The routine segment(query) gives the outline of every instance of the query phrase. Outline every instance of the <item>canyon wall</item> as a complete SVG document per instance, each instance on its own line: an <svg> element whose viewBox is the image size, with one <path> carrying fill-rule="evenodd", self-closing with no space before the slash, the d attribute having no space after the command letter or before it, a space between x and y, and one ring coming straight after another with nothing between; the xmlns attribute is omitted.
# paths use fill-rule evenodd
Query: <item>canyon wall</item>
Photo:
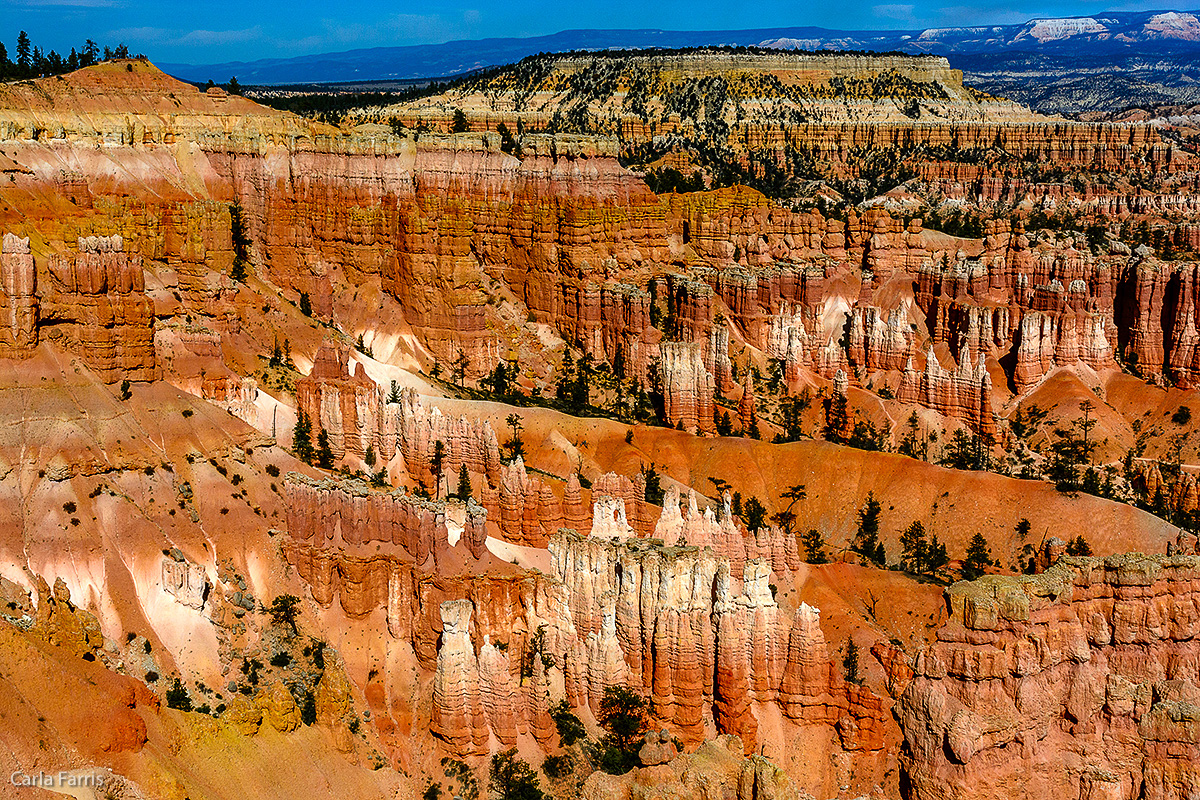
<svg viewBox="0 0 1200 800"><path fill-rule="evenodd" d="M1200 707L1197 591L1200 563L1194 556L1144 556L1130 553L1101 559L1062 557L1042 575L1026 577L988 577L948 589L950 619L938 632L936 642L915 656L915 675L907 688L900 686L899 717L907 745L902 760L915 798L1028 798L1053 796L1177 798L1187 796L1197 781L1195 723Z"/></svg>

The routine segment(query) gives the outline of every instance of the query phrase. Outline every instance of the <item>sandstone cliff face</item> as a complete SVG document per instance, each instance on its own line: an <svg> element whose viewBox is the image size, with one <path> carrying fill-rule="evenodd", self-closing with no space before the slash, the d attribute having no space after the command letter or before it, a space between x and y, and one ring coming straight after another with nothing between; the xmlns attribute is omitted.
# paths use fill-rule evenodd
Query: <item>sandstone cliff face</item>
<svg viewBox="0 0 1200 800"><path fill-rule="evenodd" d="M663 390L666 418L669 423L684 430L711 433L715 431L713 414L716 385L714 378L705 366L701 346L669 341L661 346L662 358L660 368Z"/></svg>
<svg viewBox="0 0 1200 800"><path fill-rule="evenodd" d="M153 338L153 308L145 293L141 256L126 254L121 236L79 238L76 257L52 256L48 264L49 278L39 289L36 266L28 240L6 233L0 251L0 296L6 307L6 318L0 340L5 358L29 356L43 335L79 356L109 383L122 379L151 380L157 376Z"/></svg>
<svg viewBox="0 0 1200 800"><path fill-rule="evenodd" d="M758 723L751 704L778 702L785 675L808 675L812 684L787 683L793 708L787 715L798 722L836 725L845 750L877 750L883 747L883 702L866 688L843 684L824 652L824 641L808 627L792 637L793 624L784 619L768 585L772 568L762 560L747 560L739 591L730 575L729 564L706 550L685 546L667 547L630 540L614 542L562 534L551 540L552 573L565 584L576 631L587 640L589 685L593 704L604 687L628 672L627 680L647 691L655 717L671 724L685 743L704 739L704 722L710 713L719 731L737 733L750 753L755 747ZM802 605L803 619L815 620L815 610Z"/></svg>
<svg viewBox="0 0 1200 800"><path fill-rule="evenodd" d="M507 541L526 546L545 547L551 535L565 525L563 506L549 486L536 476L530 476L526 471L523 458L519 456L501 468L498 488L484 487L482 503L497 520L502 538ZM582 499L575 503L582 510Z"/></svg>
<svg viewBox="0 0 1200 800"><path fill-rule="evenodd" d="M315 354L310 374L296 382L297 409L311 420L314 443L319 431L324 430L328 436L330 447L336 459L351 455L363 458L368 447L382 450L381 430L384 426L382 389L367 376L361 365L357 365L352 376L348 370L349 350L326 340ZM384 453L385 460L390 458L390 453Z"/></svg>
<svg viewBox="0 0 1200 800"><path fill-rule="evenodd" d="M19 358L31 352L38 340L38 304L36 271L28 240L5 232L0 250L0 296L5 308L5 316L0 332L0 354L7 358Z"/></svg>
<svg viewBox="0 0 1200 800"><path fill-rule="evenodd" d="M444 602L440 608L443 624L442 645L438 652L433 692L433 711L431 721L431 732L442 739L459 755L481 754L487 751L488 717L483 705L478 664L469 633L472 611L472 604L466 600ZM494 681L489 681L488 688L492 690ZM493 713L499 710L492 706Z"/></svg>
<svg viewBox="0 0 1200 800"><path fill-rule="evenodd" d="M925 354L926 365L923 373L918 373L909 359L904 370L897 398L903 402L917 403L936 410L948 417L965 420L983 439L990 440L996 435L996 423L991 401L991 378L981 358L979 365L973 365L968 347L964 345L959 362L952 370L942 367L931 347Z"/></svg>
<svg viewBox="0 0 1200 800"><path fill-rule="evenodd" d="M1024 578L995 577L955 585L949 590L950 620L938 633L938 641L917 655L913 680L903 692L898 709L907 747L902 761L916 797L962 798L1067 796L1172 798L1185 796L1197 779L1194 726L1197 701L1195 588L1200 565L1195 557L1123 555L1100 559L1064 557L1042 575Z"/></svg>
<svg viewBox="0 0 1200 800"><path fill-rule="evenodd" d="M138 91L117 93L112 74L86 71L45 89L54 103L14 87L0 112L13 136L35 129L62 131L69 180L50 168L46 142L25 137L13 151L27 193L44 184L79 202L39 230L48 241L95 230L120 231L133 264L138 256L171 267L186 301L225 325L234 323L232 282L216 279L232 260L229 199L238 200L254 245L254 268L293 296L306 291L320 319L333 314L333 290L375 280L396 299L423 352L448 363L462 347L474 376L494 366L500 340L487 293L501 283L530 314L597 359L620 365L624 377L645 381L651 364L671 365L671 423L708 431L707 393L734 391L728 348L739 337L785 362L789 383L805 369L831 380L840 368L854 380L874 370L899 372L929 344L947 343L956 356L968 344L973 364L1015 352L1009 377L1018 392L1027 391L1052 368L1079 363L1101 370L1136 359L1138 370L1189 385L1195 370L1195 293L1187 270L1142 256L1094 255L1074 239L1039 242L1004 220L989 222L982 240L956 239L874 206L838 218L782 209L747 187L657 197L619 163L616 141L567 135L524 137L520 160L502 151L495 132L403 138L373 128L345 134L236 99L203 96L138 62L127 79ZM912 147L916 130L933 147L970 148L972 141L1089 165L1158 156L1152 132L1137 128L1009 120L906 125L863 122L790 126L786 135L755 129L740 146L806 136L805 145L845 153L850 140ZM304 400L322 413L336 449L356 455L378 437L377 451L390 454L388 413L358 376L337 374L310 384ZM139 288L108 290L120 312L86 324L103 331L98 342L80 343L110 379L143 377L153 371L152 351L139 332L150 319L138 306ZM103 312L104 302L65 296L58 311L50 301L51 274L43 270L40 316L73 340L80 331L68 320ZM137 179L100 178L101 166L70 145L108 141L119 157L139 164ZM1086 209L1124 215L1177 207L1164 199L1113 199L1097 188L1082 200ZM651 325L651 285L666 286L673 336L689 347L687 355L661 353L662 332ZM945 385L913 396L982 430L987 414L950 396ZM29 342L30 297L13 283L20 321L8 326ZM914 278L916 308L895 301L895 289ZM211 133L233 114L248 120L243 133ZM203 164L175 157L176 141L192 141ZM178 97L191 112L166 120L159 113ZM495 466L479 465L494 486L500 477ZM134 123L118 125L117 101ZM59 121L49 120L55 102L65 104ZM170 187L149 198L144 185ZM728 314L729 325L713 325L716 313ZM701 350L702 373L689 349Z"/></svg>
<svg viewBox="0 0 1200 800"><path fill-rule="evenodd" d="M391 544L402 550L406 559L420 566L432 553L435 563L446 556L450 548L460 546L476 559L485 551L485 532L486 510L469 500L466 504L458 503L459 519L455 520L455 509L444 502L432 502L409 495L403 490L388 492L375 491L358 481L316 481L292 472L284 483L287 501L287 524L289 536L300 541L311 541L318 546L330 543L352 547L378 542ZM451 527L455 530L455 541L450 540Z"/></svg>
<svg viewBox="0 0 1200 800"><path fill-rule="evenodd" d="M727 560L732 575L739 580L743 577L744 563L753 560L762 560L777 575L781 576L799 569L801 563L795 537L784 532L774 525L764 527L752 533L746 531L736 523L731 508L731 495L725 492L719 517L709 507L700 512L694 490L689 490L685 501L677 487L671 487L664 497L663 510L654 529L654 537L664 542L701 548L711 548L717 558Z"/></svg>

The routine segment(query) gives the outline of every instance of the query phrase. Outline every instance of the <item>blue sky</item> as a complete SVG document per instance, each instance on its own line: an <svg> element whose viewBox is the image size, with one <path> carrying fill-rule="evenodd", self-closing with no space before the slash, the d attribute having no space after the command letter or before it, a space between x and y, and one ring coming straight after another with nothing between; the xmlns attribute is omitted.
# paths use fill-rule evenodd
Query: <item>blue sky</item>
<svg viewBox="0 0 1200 800"><path fill-rule="evenodd" d="M995 0L883 2L864 0L813 3L773 0L742 2L700 0L576 0L548 3L541 0L431 0L417 5L387 0L337 3L326 0L201 0L189 3L170 0L0 0L0 38L12 54L18 30L27 30L36 45L66 53L89 36L104 45L121 42L159 62L208 63L348 50L357 48L444 42L452 39L542 35L572 28L656 28L676 30L735 29L813 25L843 29L901 28L1013 23L1040 16L1076 16L1106 11L1164 9L1163 2L1102 3L1061 0L1041 4Z"/></svg>

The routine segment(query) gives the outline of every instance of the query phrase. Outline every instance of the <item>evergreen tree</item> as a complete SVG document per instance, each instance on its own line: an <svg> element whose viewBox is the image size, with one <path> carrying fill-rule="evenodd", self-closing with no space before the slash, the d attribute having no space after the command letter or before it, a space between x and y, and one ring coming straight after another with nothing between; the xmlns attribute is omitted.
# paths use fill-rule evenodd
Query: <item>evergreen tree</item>
<svg viewBox="0 0 1200 800"><path fill-rule="evenodd" d="M925 460L928 454L928 441L922 438L918 438L919 419L915 410L907 420L907 430L897 447L897 452L915 459Z"/></svg>
<svg viewBox="0 0 1200 800"><path fill-rule="evenodd" d="M559 400L569 401L572 395L573 388L575 381L575 366L570 347L565 347L560 369L559 379L556 388L556 395Z"/></svg>
<svg viewBox="0 0 1200 800"><path fill-rule="evenodd" d="M299 303L298 303L300 312L305 316L310 317L312 316L312 308L310 299L308 293L304 292L301 292L299 298Z"/></svg>
<svg viewBox="0 0 1200 800"><path fill-rule="evenodd" d="M954 434L947 446L940 461L942 465L955 469L966 470L987 470L990 464L990 456L986 447L980 438L960 428Z"/></svg>
<svg viewBox="0 0 1200 800"><path fill-rule="evenodd" d="M915 520L902 534L900 540L902 551L901 562L903 567L910 572L921 574L927 571L929 542L927 542L925 529L922 523Z"/></svg>
<svg viewBox="0 0 1200 800"><path fill-rule="evenodd" d="M434 454L431 458L430 466L435 480L435 498L439 496L440 492L441 479L443 472L446 455L444 442L440 439L435 442Z"/></svg>
<svg viewBox="0 0 1200 800"><path fill-rule="evenodd" d="M32 63L31 43L27 32L22 30L19 33L17 41L17 64L23 74L28 75L31 69Z"/></svg>
<svg viewBox="0 0 1200 800"><path fill-rule="evenodd" d="M510 460L515 460L518 455L524 456L524 448L520 433L523 428L522 419L518 414L512 413L507 416L505 421L507 426L512 429L512 437L504 444L510 451Z"/></svg>
<svg viewBox="0 0 1200 800"><path fill-rule="evenodd" d="M240 203L236 201L230 206L231 230L231 240L234 252L234 260L230 272L231 279L238 282L245 282L247 275L247 266L249 262L249 240L246 235L244 217Z"/></svg>
<svg viewBox="0 0 1200 800"><path fill-rule="evenodd" d="M801 543L805 551L805 562L811 564L823 564L828 563L829 559L825 548L826 546L825 540L819 530L811 528L808 532L801 535Z"/></svg>
<svg viewBox="0 0 1200 800"><path fill-rule="evenodd" d="M714 419L715 427L719 436L726 437L732 435L733 428L731 418L728 411L721 411L718 409L714 411Z"/></svg>
<svg viewBox="0 0 1200 800"><path fill-rule="evenodd" d="M494 754L491 759L489 774L490 778L489 785L490 790L497 800L543 800L546 796L540 789L536 772L517 755L516 747Z"/></svg>
<svg viewBox="0 0 1200 800"><path fill-rule="evenodd" d="M886 553L882 544L879 540L879 524L881 513L881 505L870 492L863 507L858 514L859 523L857 533L851 549L877 564L882 565L886 562Z"/></svg>
<svg viewBox="0 0 1200 800"><path fill-rule="evenodd" d="M585 353L576 364L575 379L570 391L569 402L573 409L580 410L590 405L590 384L593 372L591 355Z"/></svg>
<svg viewBox="0 0 1200 800"><path fill-rule="evenodd" d="M465 376L470 365L470 360L461 347L457 349L457 354L452 366L452 375L456 383L461 387L464 385Z"/></svg>
<svg viewBox="0 0 1200 800"><path fill-rule="evenodd" d="M946 566L950 562L945 544L940 542L935 534L931 540L927 552L925 569L928 574L933 575Z"/></svg>
<svg viewBox="0 0 1200 800"><path fill-rule="evenodd" d="M661 486L661 480L654 464L652 463L642 468L642 472L645 482L644 500L655 505L661 505L664 499L665 493Z"/></svg>
<svg viewBox="0 0 1200 800"><path fill-rule="evenodd" d="M962 569L963 577L967 580L974 580L983 575L992 564L990 549L984 536L980 532L976 532L969 543Z"/></svg>
<svg viewBox="0 0 1200 800"><path fill-rule="evenodd" d="M859 673L859 654L858 647L852 639L849 638L846 653L843 659L843 665L845 673L845 678L848 683L858 684L862 682Z"/></svg>
<svg viewBox="0 0 1200 800"><path fill-rule="evenodd" d="M377 457L373 447L373 443L368 445L368 447L364 456L364 462L368 467L373 469L377 461Z"/></svg>
<svg viewBox="0 0 1200 800"><path fill-rule="evenodd" d="M1081 533L1075 539L1068 543L1066 550L1067 554L1073 556L1090 556L1093 554L1092 549L1087 541Z"/></svg>
<svg viewBox="0 0 1200 800"><path fill-rule="evenodd" d="M393 379L390 383L390 389L387 401L390 404L397 404L401 402L401 398L399 386L397 381Z"/></svg>
<svg viewBox="0 0 1200 800"><path fill-rule="evenodd" d="M469 124L465 113L460 109L456 109L453 115L452 132L456 133L467 132L469 129Z"/></svg>
<svg viewBox="0 0 1200 800"><path fill-rule="evenodd" d="M322 427L319 432L318 436L316 456L318 466L323 469L332 469L334 464L334 455L331 449L328 437L326 430Z"/></svg>
<svg viewBox="0 0 1200 800"><path fill-rule="evenodd" d="M848 421L848 415L847 398L839 392L835 392L832 398L828 401L826 423L824 431L824 437L828 442L843 443L847 442L842 433Z"/></svg>
<svg viewBox="0 0 1200 800"><path fill-rule="evenodd" d="M760 501L756 497L752 496L744 502L742 517L747 529L752 533L765 526L766 516L766 510Z"/></svg>
<svg viewBox="0 0 1200 800"><path fill-rule="evenodd" d="M601 700L597 720L606 733L600 760L601 769L612 774L623 774L637 764L637 754L649 725L649 705L646 699L630 688L621 685L607 686Z"/></svg>
<svg viewBox="0 0 1200 800"><path fill-rule="evenodd" d="M472 489L467 463L463 462L460 466L458 478L458 488L457 495L459 499L465 502L471 497Z"/></svg>
<svg viewBox="0 0 1200 800"><path fill-rule="evenodd" d="M314 452L311 440L311 424L305 412L300 410L293 432L293 451L300 460L307 464L312 464L314 459Z"/></svg>

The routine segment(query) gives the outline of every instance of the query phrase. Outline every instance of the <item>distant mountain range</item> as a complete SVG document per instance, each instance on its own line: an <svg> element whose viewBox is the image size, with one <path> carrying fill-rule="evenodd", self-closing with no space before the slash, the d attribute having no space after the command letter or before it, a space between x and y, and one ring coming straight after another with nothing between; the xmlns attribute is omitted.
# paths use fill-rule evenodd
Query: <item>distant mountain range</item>
<svg viewBox="0 0 1200 800"><path fill-rule="evenodd" d="M205 65L159 64L167 73L191 81L226 80L235 75L242 84L336 83L443 77L516 61L535 53L616 48L677 48L707 45L753 45L814 50L849 49L948 55L954 65L971 72L972 56L985 55L994 60L1019 52L1021 59L1039 56L1056 61L1084 56L1095 59L1164 58L1169 62L1200 57L1200 12L1154 11L1150 12L1108 12L1088 17L1035 19L1018 25L900 30L844 31L813 27L703 31L625 30L572 30L541 37L451 41L443 44L363 49L334 53Z"/></svg>

